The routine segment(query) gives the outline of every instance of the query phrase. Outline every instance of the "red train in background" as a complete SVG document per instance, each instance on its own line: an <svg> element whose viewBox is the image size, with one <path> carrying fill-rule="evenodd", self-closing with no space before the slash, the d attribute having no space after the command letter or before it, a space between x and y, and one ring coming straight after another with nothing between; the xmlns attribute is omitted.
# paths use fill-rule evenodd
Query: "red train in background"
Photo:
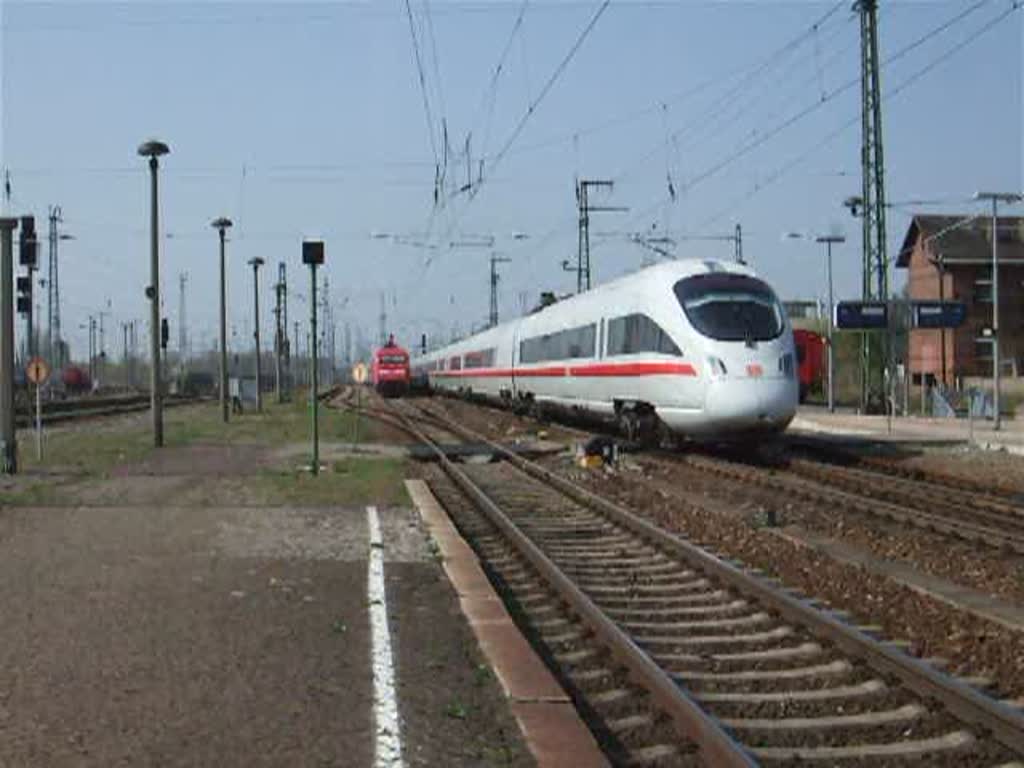
<svg viewBox="0 0 1024 768"><path fill-rule="evenodd" d="M371 377L373 385L380 394L386 397L403 396L408 393L410 384L410 367L408 351L395 343L393 335L390 335L386 345L376 350L373 355L371 367Z"/></svg>
<svg viewBox="0 0 1024 768"><path fill-rule="evenodd" d="M816 332L796 328L793 332L797 355L800 402L804 402L812 389L823 390L825 385L827 350L827 340Z"/></svg>

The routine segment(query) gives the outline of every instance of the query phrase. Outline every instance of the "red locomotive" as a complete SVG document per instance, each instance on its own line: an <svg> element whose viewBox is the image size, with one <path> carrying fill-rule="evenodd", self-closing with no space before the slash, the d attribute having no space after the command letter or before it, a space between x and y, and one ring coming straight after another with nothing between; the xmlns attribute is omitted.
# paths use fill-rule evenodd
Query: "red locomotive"
<svg viewBox="0 0 1024 768"><path fill-rule="evenodd" d="M812 331L801 329L795 329L793 333L796 348L798 365L800 402L804 402L812 389L823 390L825 385L826 370L827 340L819 334Z"/></svg>
<svg viewBox="0 0 1024 768"><path fill-rule="evenodd" d="M390 335L387 344L374 352L371 369L372 382L376 390L385 397L402 396L408 393L410 382L409 352L395 343L393 335Z"/></svg>

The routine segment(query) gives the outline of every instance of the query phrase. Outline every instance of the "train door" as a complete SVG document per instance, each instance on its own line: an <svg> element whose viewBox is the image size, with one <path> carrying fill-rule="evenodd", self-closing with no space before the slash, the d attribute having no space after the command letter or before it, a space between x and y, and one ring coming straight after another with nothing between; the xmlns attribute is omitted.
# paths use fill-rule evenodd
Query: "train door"
<svg viewBox="0 0 1024 768"><path fill-rule="evenodd" d="M518 379L515 372L518 359L518 355L520 335L520 324L516 323L513 327L510 337L510 347L509 356L507 363L510 374L510 389L513 402L517 401L520 395L518 383ZM495 363L500 367L507 361L500 360Z"/></svg>

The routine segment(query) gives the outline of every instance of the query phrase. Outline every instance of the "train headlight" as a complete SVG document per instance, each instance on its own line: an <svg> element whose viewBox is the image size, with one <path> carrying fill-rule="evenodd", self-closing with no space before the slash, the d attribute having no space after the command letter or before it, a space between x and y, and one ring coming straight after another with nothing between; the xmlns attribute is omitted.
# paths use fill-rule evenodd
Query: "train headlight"
<svg viewBox="0 0 1024 768"><path fill-rule="evenodd" d="M724 378L727 374L727 369L725 363L720 358L713 356L708 356L707 361L709 368L709 373L712 378Z"/></svg>
<svg viewBox="0 0 1024 768"><path fill-rule="evenodd" d="M779 358L778 366L780 372L787 378L793 378L794 374L794 362L792 353L786 353Z"/></svg>

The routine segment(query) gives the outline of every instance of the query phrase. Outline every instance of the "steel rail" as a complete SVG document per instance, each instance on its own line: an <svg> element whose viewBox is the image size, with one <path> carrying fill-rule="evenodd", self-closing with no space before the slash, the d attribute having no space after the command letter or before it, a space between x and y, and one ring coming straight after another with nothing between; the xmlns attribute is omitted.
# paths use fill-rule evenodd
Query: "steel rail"
<svg viewBox="0 0 1024 768"><path fill-rule="evenodd" d="M530 461L526 460L470 429L452 422L453 428L468 438L486 443L505 460L534 477L548 483L576 501L601 511L613 520L655 545L702 569L741 592L754 596L788 620L806 627L816 635L827 639L845 652L862 660L877 671L897 677L908 688L924 698L937 700L952 714L991 733L1002 745L1024 755L1024 714L936 670L926 663L909 656L893 646L876 640L855 628L723 560L699 547L668 532L628 510Z"/></svg>
<svg viewBox="0 0 1024 768"><path fill-rule="evenodd" d="M714 717L707 713L662 669L543 553L468 476L454 465L439 447L409 422L407 430L432 449L444 471L502 533L516 549L594 633L640 684L649 691L653 700L671 719L680 733L697 745L702 763L717 768L747 768L757 764L743 746L729 735ZM508 458L515 455L488 440L481 438ZM464 428L451 421L451 428L461 435Z"/></svg>

